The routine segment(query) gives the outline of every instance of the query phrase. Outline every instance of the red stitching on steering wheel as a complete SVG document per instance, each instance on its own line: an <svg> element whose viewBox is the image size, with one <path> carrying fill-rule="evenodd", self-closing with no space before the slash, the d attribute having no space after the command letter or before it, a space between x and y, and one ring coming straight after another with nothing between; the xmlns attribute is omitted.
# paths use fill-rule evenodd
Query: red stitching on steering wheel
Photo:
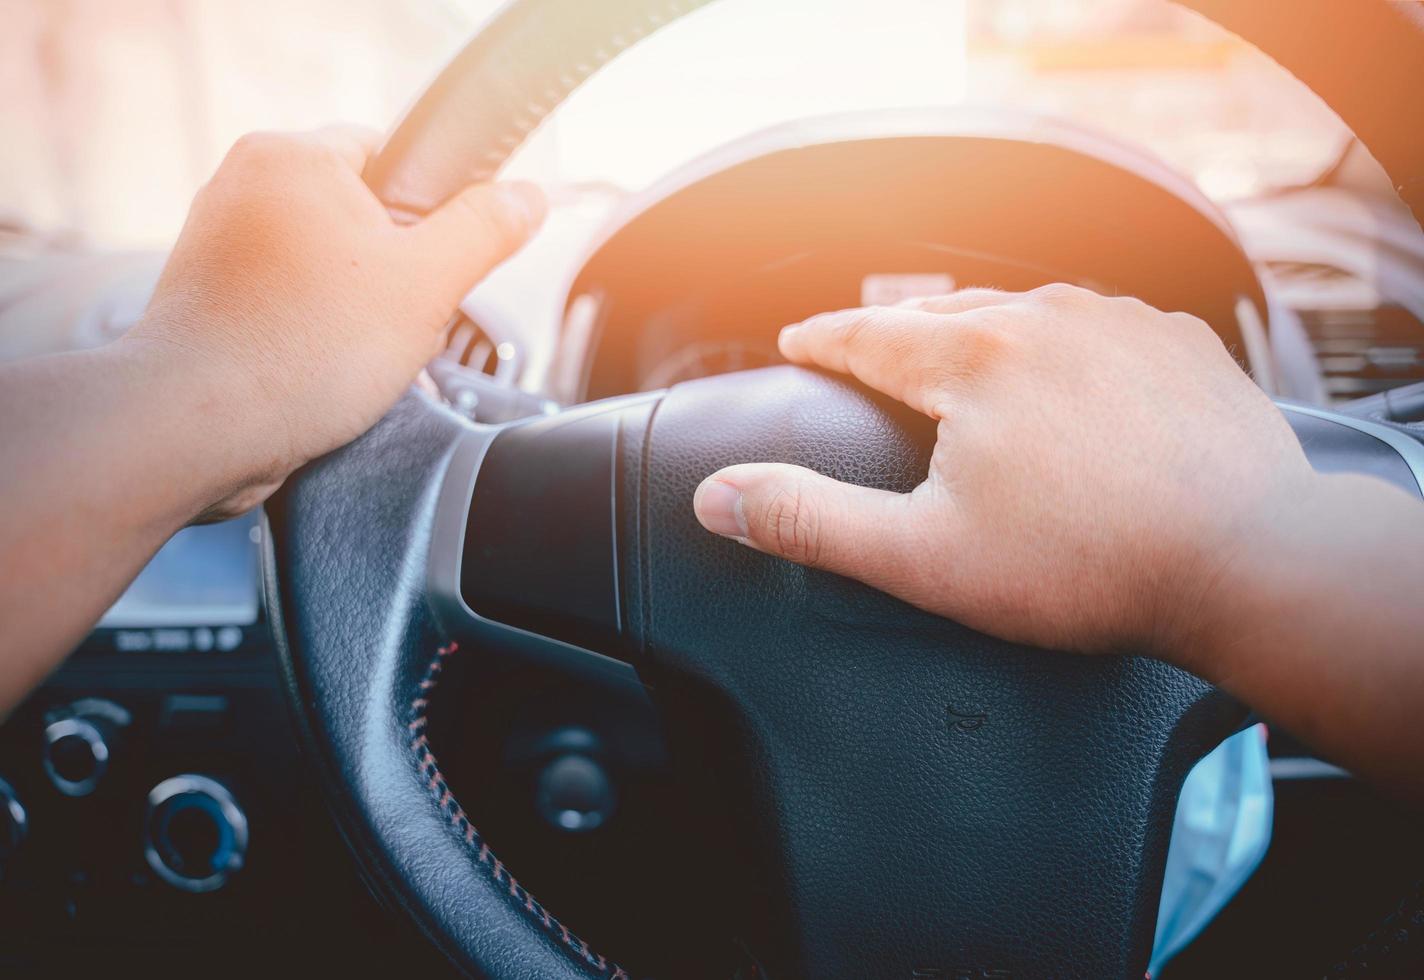
<svg viewBox="0 0 1424 980"><path fill-rule="evenodd" d="M554 936L587 965L611 980L631 980L629 974L619 965L592 951L588 943L575 935L555 917L520 884L491 850L452 793L429 745L427 734L429 697L438 683L444 660L459 648L453 641L437 650L419 684L419 695L411 702L412 720L408 726L412 739L410 746L420 772L435 803L474 853L479 864L489 870L495 882L508 885L508 894L547 931Z"/></svg>

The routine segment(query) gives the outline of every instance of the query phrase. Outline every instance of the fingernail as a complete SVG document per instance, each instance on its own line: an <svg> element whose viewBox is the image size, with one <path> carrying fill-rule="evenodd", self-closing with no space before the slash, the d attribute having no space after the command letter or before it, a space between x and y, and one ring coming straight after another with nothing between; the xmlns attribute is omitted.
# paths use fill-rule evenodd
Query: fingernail
<svg viewBox="0 0 1424 980"><path fill-rule="evenodd" d="M524 181L511 181L499 184L500 203L513 222L530 231L539 226L545 216L547 209L547 203L545 195L537 185Z"/></svg>
<svg viewBox="0 0 1424 980"><path fill-rule="evenodd" d="M748 536L748 529L742 505L742 495L735 487L714 478L708 478L698 488L694 497L694 510L699 520L707 530L729 537L744 538Z"/></svg>

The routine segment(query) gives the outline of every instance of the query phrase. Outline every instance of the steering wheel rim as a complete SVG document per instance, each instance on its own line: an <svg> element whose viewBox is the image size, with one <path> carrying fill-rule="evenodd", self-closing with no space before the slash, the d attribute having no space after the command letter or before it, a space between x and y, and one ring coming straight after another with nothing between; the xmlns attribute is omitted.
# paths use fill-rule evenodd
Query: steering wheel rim
<svg viewBox="0 0 1424 980"><path fill-rule="evenodd" d="M622 646L679 706L735 701L725 738L741 742L741 775L756 781L758 754L787 733L786 705L744 659L729 666L697 638L726 625L688 583L701 575L720 583L753 581L780 605L800 603L797 627L822 638L807 592L836 595L881 630L914 624L896 635L924 654L955 636L957 664L987 671L976 702L925 724L926 699L891 723L877 765L909 726L912 744L925 745L926 733L980 735L1007 729L982 706L1026 678L1079 684L1072 712L1026 697L1006 711L1038 750L1054 729L1080 750L1068 771L1098 791L1093 752L1136 744L1141 765L1100 800L1113 805L1071 838L1111 837L1114 846L1055 851L1077 876L1045 902L981 861L951 888L940 878L918 920L940 927L941 937L857 928L859 908L803 914L805 902L826 904L813 890L858 862L895 862L896 839L881 839L877 853L820 869L825 853L777 865L777 851L818 835L818 819L796 820L780 812L786 795L764 785L751 791L778 838L757 845L796 901L781 901L761 941L772 976L958 975L954 971L1097 976L1138 973L1145 964L1175 792L1191 763L1232 729L1244 712L1201 682L1163 664L1129 659L1088 662L1013 648L936 621L858 586L781 564L711 538L690 524L691 485L723 463L747 457L799 463L845 479L900 490L923 475L924 441L914 421L841 382L796 369L773 369L683 385L664 396L595 407L550 429L473 427L412 393L369 433L296 476L272 506L264 577L291 701L342 831L380 894L399 905L455 963L474 975L498 977L629 977L556 919L500 862L458 803L425 733L430 702L459 629L533 656L554 656L617 674L627 665L582 658L579 646ZM707 0L529 0L507 6L434 83L367 169L367 181L395 211L423 214L470 180L489 177L542 116L619 50ZM437 581L453 501L470 516L470 496L524 471L546 475L569 461L563 435L583 426L574 448L609 489L615 544L612 627L606 611L498 604L511 598L476 589L477 602L496 619L472 612L463 586ZM910 806L948 853L963 839L1005 857L982 827L1008 832L994 808L1017 802L1013 738L988 755L995 777L976 805L944 816L912 792ZM867 653L863 643L841 650L832 702L843 706ZM679 564L679 554L695 556L670 594L653 590L651 567ZM1067 935L1046 917L1054 904L1086 911ZM931 848L913 855L930 870L965 870ZM657 631L647 607L678 608L693 610ZM526 628L552 613L568 621L551 637ZM758 595L738 587L722 608L756 608ZM1106 722L1090 710L1105 697L1123 712ZM868 894L895 894L894 872L868 887ZM993 927L1025 902L1034 907L1006 930ZM925 758L911 749L899 762L923 775ZM981 934L943 938L943 927L967 924ZM710 418L727 427L732 441L711 438ZM802 743L800 764L824 778ZM960 769L956 792L976 785ZM806 651L803 640L787 636L788 649ZM756 729L768 712L781 724ZM844 941L815 946L830 931Z"/></svg>

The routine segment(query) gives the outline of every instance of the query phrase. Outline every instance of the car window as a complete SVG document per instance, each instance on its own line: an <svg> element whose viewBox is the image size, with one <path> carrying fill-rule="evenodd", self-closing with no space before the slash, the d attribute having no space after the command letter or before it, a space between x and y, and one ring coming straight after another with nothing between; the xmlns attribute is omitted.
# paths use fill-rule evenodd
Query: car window
<svg viewBox="0 0 1424 980"><path fill-rule="evenodd" d="M1275 63L1195 15L1160 0L1097 0L1076 5L1024 0L721 0L635 48L580 90L520 151L511 171L547 181L598 182L635 190L702 150L785 119L848 110L971 103L1028 107L1073 119L1154 151L1221 200L1310 181L1338 158L1349 134L1326 107ZM162 247L176 235L191 196L236 137L249 129L307 127L340 118L383 128L497 5L482 0L131 0L123 4L7 0L0 45L0 223L105 247Z"/></svg>
<svg viewBox="0 0 1424 980"><path fill-rule="evenodd" d="M1350 138L1347 128L1312 92L1273 61L1203 18L1164 0L1098 0L1069 4L1029 0L723 0L665 29L652 43L635 47L577 91L549 129L536 135L514 166L522 172L642 186L691 156L750 131L795 118L842 111L962 105L1013 106L1067 118L1150 150L1196 180L1209 195L1224 201L1311 181L1336 161Z"/></svg>

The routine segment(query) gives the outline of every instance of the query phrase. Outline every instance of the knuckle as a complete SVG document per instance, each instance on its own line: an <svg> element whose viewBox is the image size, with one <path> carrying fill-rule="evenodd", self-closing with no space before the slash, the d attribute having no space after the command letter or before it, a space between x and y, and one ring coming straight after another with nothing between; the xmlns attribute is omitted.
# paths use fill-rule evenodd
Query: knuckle
<svg viewBox="0 0 1424 980"><path fill-rule="evenodd" d="M969 287L955 292L929 298L925 302L924 308L930 312L943 313L952 313L962 310L971 309L978 305L996 303L1004 297L1005 293L1001 290L985 287Z"/></svg>
<svg viewBox="0 0 1424 980"><path fill-rule="evenodd" d="M956 348L958 367L965 374L970 376L987 374L1000 365L1014 352L1016 345L1009 332L992 322L978 322L965 325Z"/></svg>
<svg viewBox="0 0 1424 980"><path fill-rule="evenodd" d="M838 329L841 341L848 346L864 341L878 330L883 322L883 316L877 307L868 307L855 312L840 323Z"/></svg>
<svg viewBox="0 0 1424 980"><path fill-rule="evenodd" d="M1217 340L1217 335L1207 323L1198 317L1188 313L1177 311L1163 314L1167 322L1178 332L1189 337L1194 337L1200 340Z"/></svg>
<svg viewBox="0 0 1424 980"><path fill-rule="evenodd" d="M797 486L778 489L769 502L764 515L764 530L767 539L777 553L799 563L814 566L821 560L821 539L819 522L815 515L815 509L809 506L801 487Z"/></svg>
<svg viewBox="0 0 1424 980"><path fill-rule="evenodd" d="M1225 355L1230 358L1236 358L1236 350L1235 345L1229 346L1222 336L1203 321L1197 320L1189 327L1189 335L1194 343L1210 355Z"/></svg>
<svg viewBox="0 0 1424 980"><path fill-rule="evenodd" d="M314 161L345 168L347 158L341 146L333 140L322 140L311 145L311 156Z"/></svg>
<svg viewBox="0 0 1424 980"><path fill-rule="evenodd" d="M497 212L490 195L482 191L471 191L459 195L450 203L463 224L468 227L473 236L486 247L497 249L514 238L514 232L508 221L503 220Z"/></svg>
<svg viewBox="0 0 1424 980"><path fill-rule="evenodd" d="M1021 331L1016 328L1017 315L1007 308L997 309L968 317L949 334L950 339L924 369L922 388L937 418L966 392L1018 370L1015 365L1033 358L1034 346L1044 344L1050 335L1043 331Z"/></svg>
<svg viewBox="0 0 1424 980"><path fill-rule="evenodd" d="M271 132L257 131L245 134L237 139L229 153L229 159L249 167L262 167L281 162L290 157L291 147L290 138Z"/></svg>
<svg viewBox="0 0 1424 980"><path fill-rule="evenodd" d="M1150 317L1156 317L1164 315L1161 311L1136 296L1124 294L1110 298L1108 302L1112 304L1113 308L1133 318Z"/></svg>
<svg viewBox="0 0 1424 980"><path fill-rule="evenodd" d="M298 179L312 158L309 150L290 134L259 132L242 136L232 149L220 170L239 175L241 186L252 189L258 195L267 196Z"/></svg>
<svg viewBox="0 0 1424 980"><path fill-rule="evenodd" d="M860 346L885 351L896 357L913 357L923 343L923 337L909 328L918 321L914 319L921 311L914 311L898 306L876 306L863 309L846 324L846 332L841 336L846 346Z"/></svg>
<svg viewBox="0 0 1424 980"><path fill-rule="evenodd" d="M1029 299L1034 302L1057 307L1080 307L1097 295L1086 289L1063 282L1053 282L1035 288L1027 294Z"/></svg>

